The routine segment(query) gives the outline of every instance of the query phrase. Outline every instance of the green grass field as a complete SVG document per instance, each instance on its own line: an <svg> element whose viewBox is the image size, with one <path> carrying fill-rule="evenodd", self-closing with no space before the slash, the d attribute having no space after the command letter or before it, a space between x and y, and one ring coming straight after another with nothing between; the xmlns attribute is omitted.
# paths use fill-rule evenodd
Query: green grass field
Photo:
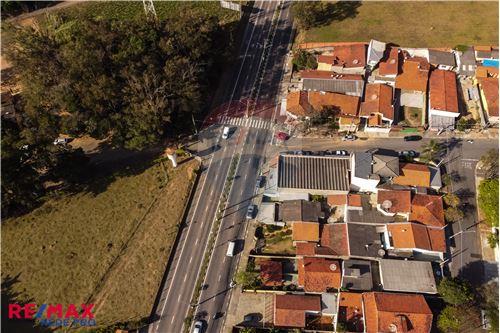
<svg viewBox="0 0 500 333"><path fill-rule="evenodd" d="M149 316L182 215L184 207L194 180L194 171L198 166L198 161L190 160L173 169L164 163L155 163L146 169L143 162L126 165L118 176L96 179L90 184L101 190L68 195L50 200L37 209L23 216L2 221L2 281L14 278L18 281L11 285L9 293L19 294L17 299L21 301L29 299L38 304L45 303L79 304L88 302L96 304L95 313L98 326L121 321L133 321Z"/></svg>
<svg viewBox="0 0 500 333"><path fill-rule="evenodd" d="M82 16L89 17L95 17L121 19L144 19L145 15L142 1L106 1L100 2L91 1L66 8L59 12L77 18ZM154 1L155 10L159 19L164 19L173 16L182 11L191 11L216 15L224 23L235 21L240 18L237 12L221 8L220 3L216 1Z"/></svg>
<svg viewBox="0 0 500 333"><path fill-rule="evenodd" d="M354 8L350 14L354 16L340 21L334 21L329 25L312 29L306 32L300 32L297 38L298 42L367 41L373 39L408 47L454 47L459 44L472 45L498 45L498 2L471 1L465 2L460 1L438 2L403 2L387 1L385 2L362 2L358 8Z"/></svg>

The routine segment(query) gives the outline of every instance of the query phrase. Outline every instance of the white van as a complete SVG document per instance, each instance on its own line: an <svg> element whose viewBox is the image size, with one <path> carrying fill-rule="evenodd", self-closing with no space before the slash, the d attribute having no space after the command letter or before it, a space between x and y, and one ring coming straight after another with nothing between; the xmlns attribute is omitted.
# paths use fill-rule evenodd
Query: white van
<svg viewBox="0 0 500 333"><path fill-rule="evenodd" d="M223 130L222 137L224 139L228 139L229 135L230 129L229 127L225 126Z"/></svg>
<svg viewBox="0 0 500 333"><path fill-rule="evenodd" d="M229 241L228 246L227 252L226 255L230 257L234 256L235 244L235 242L233 241Z"/></svg>

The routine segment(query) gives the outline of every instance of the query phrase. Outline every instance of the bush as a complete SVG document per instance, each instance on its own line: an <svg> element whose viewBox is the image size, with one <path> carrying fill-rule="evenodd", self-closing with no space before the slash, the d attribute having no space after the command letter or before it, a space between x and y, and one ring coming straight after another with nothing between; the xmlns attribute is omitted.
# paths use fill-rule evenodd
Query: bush
<svg viewBox="0 0 500 333"><path fill-rule="evenodd" d="M477 328L479 323L479 315L476 308L472 307L457 306L453 306L447 305L440 314L438 318L437 324L438 328L444 332L458 332Z"/></svg>
<svg viewBox="0 0 500 333"><path fill-rule="evenodd" d="M296 71L297 70L312 69L316 69L317 67L317 63L316 59L314 55L304 50L299 50L295 55L293 61L293 65Z"/></svg>
<svg viewBox="0 0 500 333"><path fill-rule="evenodd" d="M479 206L481 210L485 216L485 221L489 226L493 226L497 227L499 219L499 205L498 201L499 193L499 179L486 179L481 182L479 186L479 197L478 195Z"/></svg>
<svg viewBox="0 0 500 333"><path fill-rule="evenodd" d="M273 225L267 225L265 226L266 232L271 233L275 232L276 231L281 230L282 228L281 226Z"/></svg>
<svg viewBox="0 0 500 333"><path fill-rule="evenodd" d="M497 233L490 233L487 238L489 246L493 249L497 247L499 242L499 237Z"/></svg>
<svg viewBox="0 0 500 333"><path fill-rule="evenodd" d="M458 196L454 194L451 193L447 193L443 198L443 200L447 206L452 207L458 207L460 204L460 200Z"/></svg>
<svg viewBox="0 0 500 333"><path fill-rule="evenodd" d="M445 218L446 222L451 223L457 222L458 221L464 217L464 213L462 211L455 207L447 207L445 211Z"/></svg>

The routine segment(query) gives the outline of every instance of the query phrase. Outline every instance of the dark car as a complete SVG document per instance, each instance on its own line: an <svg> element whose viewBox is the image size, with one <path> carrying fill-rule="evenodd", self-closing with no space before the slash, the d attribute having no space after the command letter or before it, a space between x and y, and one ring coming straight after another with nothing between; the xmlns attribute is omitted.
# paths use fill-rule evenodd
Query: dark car
<svg viewBox="0 0 500 333"><path fill-rule="evenodd" d="M251 204L250 206L249 204L246 214L246 219L253 219L254 215L255 207L255 205Z"/></svg>
<svg viewBox="0 0 500 333"><path fill-rule="evenodd" d="M422 140L422 136L418 135L413 135L409 136L405 136L404 138L404 141L418 141Z"/></svg>
<svg viewBox="0 0 500 333"><path fill-rule="evenodd" d="M419 156L419 153L413 150L407 150L399 152L399 156L402 157L409 157L414 158Z"/></svg>
<svg viewBox="0 0 500 333"><path fill-rule="evenodd" d="M275 136L278 140L285 141L289 138L289 135L287 133L283 132L277 132Z"/></svg>
<svg viewBox="0 0 500 333"><path fill-rule="evenodd" d="M257 179L256 184L256 188L260 188L262 187L264 183L264 178L266 177L262 176L259 176Z"/></svg>

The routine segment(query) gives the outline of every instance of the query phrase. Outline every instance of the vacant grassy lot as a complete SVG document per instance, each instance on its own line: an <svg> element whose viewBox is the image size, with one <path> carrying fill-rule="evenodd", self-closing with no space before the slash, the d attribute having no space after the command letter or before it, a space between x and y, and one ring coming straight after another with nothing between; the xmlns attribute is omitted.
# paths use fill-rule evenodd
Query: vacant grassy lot
<svg viewBox="0 0 500 333"><path fill-rule="evenodd" d="M82 16L91 17L122 19L144 19L145 15L143 1L106 1L100 2L90 1L88 2L72 6L59 11L60 13L78 18ZM176 15L181 12L188 11L199 13L206 13L218 16L221 21L225 23L235 21L239 19L238 13L227 9L223 9L218 1L154 1L155 10L159 19L164 19Z"/></svg>
<svg viewBox="0 0 500 333"><path fill-rule="evenodd" d="M388 1L384 2L361 2L359 7L354 6L346 19L342 20L335 20L328 25L299 33L298 42L370 41L371 38L408 47L453 47L460 44L471 45L498 45L498 2L471 1L465 2L460 1L438 2L419 2L415 1L407 2Z"/></svg>
<svg viewBox="0 0 500 333"><path fill-rule="evenodd" d="M77 304L89 302L96 304L96 320L99 325L106 325L113 322L135 320L148 316L151 310L182 215L184 206L194 179L194 172L199 163L194 160L189 160L174 169L162 163L154 163L148 168L138 163L126 166L120 175L95 180L95 186L99 191L81 193L48 201L42 206L29 214L4 221L2 227L2 281L16 276L18 281L11 286L10 293L19 293L21 300L31 299L35 303L73 303Z"/></svg>

